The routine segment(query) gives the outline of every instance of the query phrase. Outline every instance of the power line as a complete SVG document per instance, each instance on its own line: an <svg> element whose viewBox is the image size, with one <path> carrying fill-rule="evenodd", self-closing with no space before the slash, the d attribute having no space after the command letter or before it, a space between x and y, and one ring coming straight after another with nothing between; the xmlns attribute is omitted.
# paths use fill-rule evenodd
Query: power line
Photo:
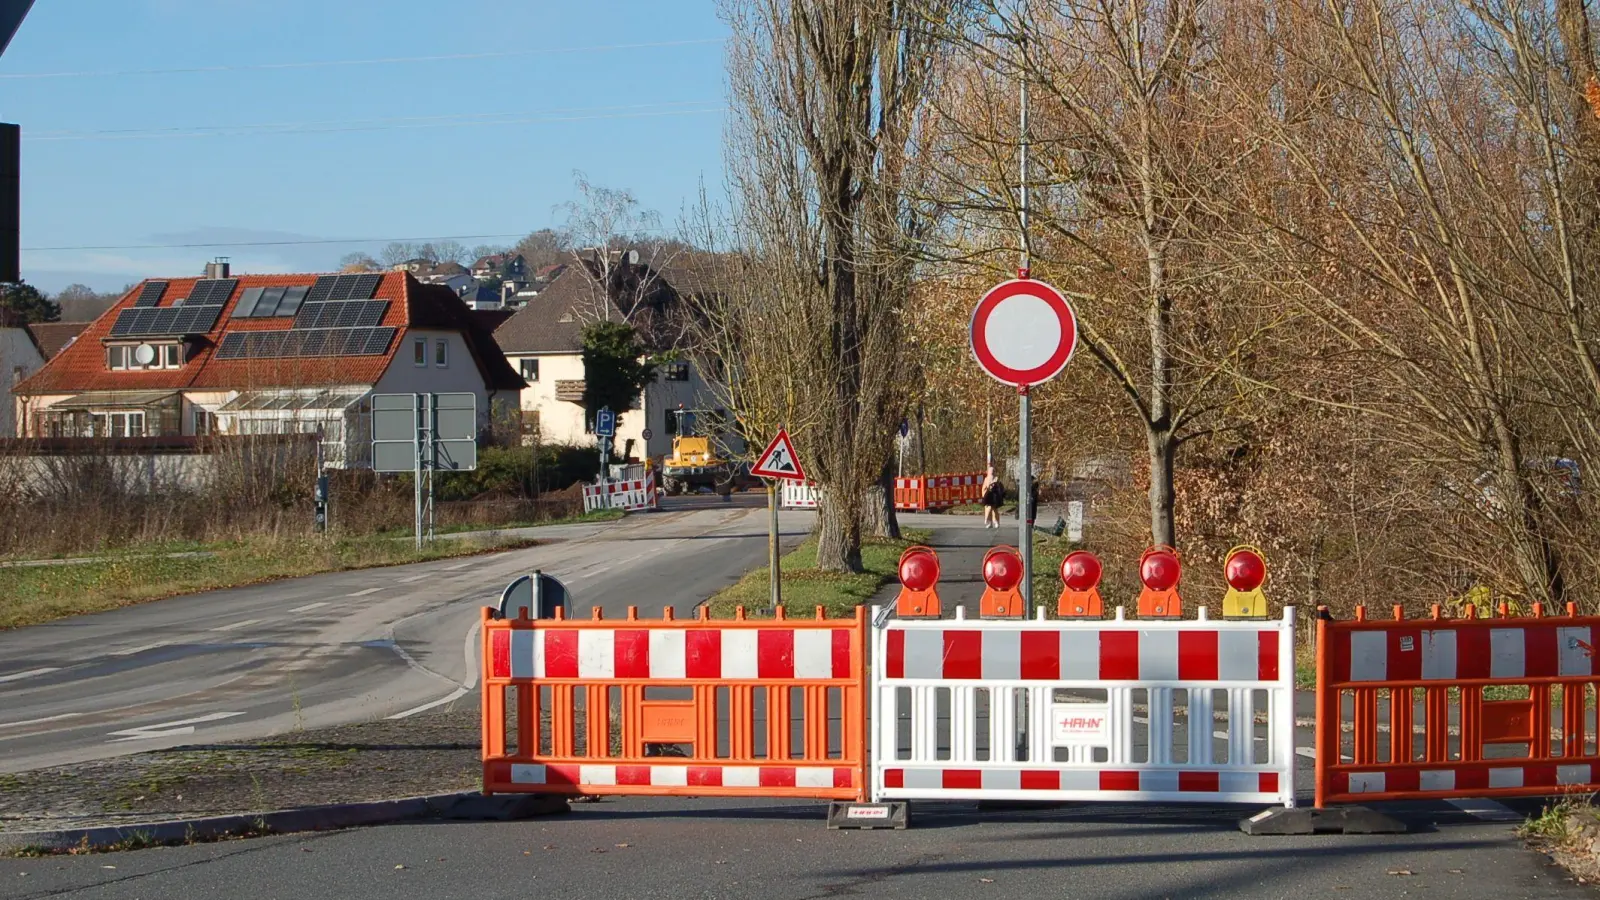
<svg viewBox="0 0 1600 900"><path fill-rule="evenodd" d="M108 141L171 138L252 136L276 134L320 134L471 126L476 127L565 122L718 114L726 111L726 107L715 101L690 101L540 112L463 114L458 116L398 117L391 119L310 122L306 123L250 123L220 126L194 126L141 130L130 129L75 132L60 131L29 135L23 139L30 142ZM495 115L520 117L494 119Z"/></svg>
<svg viewBox="0 0 1600 900"><path fill-rule="evenodd" d="M202 66L177 68L130 70L96 70L0 74L0 80L22 80L67 78L146 76L324 68L335 67L485 59L667 48L724 43L726 38L707 38L563 48L540 48L460 54L255 64Z"/></svg>
<svg viewBox="0 0 1600 900"><path fill-rule="evenodd" d="M528 231L514 233L440 236L426 237L390 237L334 239L303 239L271 241L210 242L125 245L99 245L44 247L23 247L23 252L116 251L228 248L356 244L423 243L429 242L520 239L527 236ZM667 233L670 229L659 227L632 229L641 233Z"/></svg>

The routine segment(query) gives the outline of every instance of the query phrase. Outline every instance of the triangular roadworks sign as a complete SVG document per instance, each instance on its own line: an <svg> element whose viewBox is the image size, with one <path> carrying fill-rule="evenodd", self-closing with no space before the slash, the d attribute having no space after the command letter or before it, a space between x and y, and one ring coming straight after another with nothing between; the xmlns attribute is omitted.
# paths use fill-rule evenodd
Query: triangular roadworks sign
<svg viewBox="0 0 1600 900"><path fill-rule="evenodd" d="M805 481L806 477L800 465L792 443L785 429L780 429L779 433L764 451L751 470L751 474L760 477Z"/></svg>

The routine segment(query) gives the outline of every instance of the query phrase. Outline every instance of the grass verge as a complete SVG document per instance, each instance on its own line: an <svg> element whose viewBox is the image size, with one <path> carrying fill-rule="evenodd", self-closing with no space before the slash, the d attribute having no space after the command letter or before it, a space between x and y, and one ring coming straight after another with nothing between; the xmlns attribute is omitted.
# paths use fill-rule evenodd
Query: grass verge
<svg viewBox="0 0 1600 900"><path fill-rule="evenodd" d="M824 572L817 567L817 542L814 535L781 559L783 604L793 615L810 617L813 607L822 606L830 618L854 616L854 607L869 602L882 586L895 578L899 557L906 547L928 541L930 533L917 529L904 529L902 540L871 538L862 541L863 573ZM769 597L768 567L763 566L752 570L733 585L715 594L707 602L712 617L718 619L732 618L737 608L743 606L751 617L763 616Z"/></svg>
<svg viewBox="0 0 1600 900"><path fill-rule="evenodd" d="M0 630L37 624L73 615L96 612L184 594L338 571L396 565L536 546L537 539L506 538L493 534L433 543L418 552L412 544L381 536L319 540L306 538L211 546L212 556L173 558L131 552L92 563L64 566L18 567L0 570Z"/></svg>

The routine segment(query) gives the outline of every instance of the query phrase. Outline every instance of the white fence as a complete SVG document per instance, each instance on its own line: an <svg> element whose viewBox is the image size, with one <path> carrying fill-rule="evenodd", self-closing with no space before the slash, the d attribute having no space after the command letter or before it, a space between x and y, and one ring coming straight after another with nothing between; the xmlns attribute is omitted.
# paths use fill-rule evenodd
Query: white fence
<svg viewBox="0 0 1600 900"><path fill-rule="evenodd" d="M874 630L872 721L872 800L945 799L1279 803L1294 806L1294 609L1276 621L1212 621L1203 617L1189 621L1123 620L1071 621L1017 621L968 621L959 607L955 620L893 620Z"/></svg>
<svg viewBox="0 0 1600 900"><path fill-rule="evenodd" d="M657 495L653 473L647 472L643 478L623 481L610 481L603 485L585 485L583 489L584 509L585 513L603 509L618 509L637 511L657 508Z"/></svg>

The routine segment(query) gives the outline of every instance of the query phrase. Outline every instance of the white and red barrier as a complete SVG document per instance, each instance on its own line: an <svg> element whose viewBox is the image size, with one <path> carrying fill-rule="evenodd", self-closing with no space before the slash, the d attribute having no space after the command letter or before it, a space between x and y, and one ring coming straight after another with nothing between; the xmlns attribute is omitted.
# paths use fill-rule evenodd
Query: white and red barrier
<svg viewBox="0 0 1600 900"><path fill-rule="evenodd" d="M1226 802L1294 805L1294 635L1292 607L1277 621L1215 621L1204 618L1186 621L1123 620L1067 621L1030 621L967 620L959 607L955 620L893 620L874 630L872 721L873 801L926 799Z"/></svg>
<svg viewBox="0 0 1600 900"><path fill-rule="evenodd" d="M653 472L647 472L642 479L611 481L601 485L587 485L583 486L584 508L585 513L605 509L621 509L629 511L638 511L657 508L658 500Z"/></svg>
<svg viewBox="0 0 1600 900"><path fill-rule="evenodd" d="M800 483L792 481L785 481L780 491L780 507L787 509L817 509L820 505L820 494L816 484L811 482Z"/></svg>

